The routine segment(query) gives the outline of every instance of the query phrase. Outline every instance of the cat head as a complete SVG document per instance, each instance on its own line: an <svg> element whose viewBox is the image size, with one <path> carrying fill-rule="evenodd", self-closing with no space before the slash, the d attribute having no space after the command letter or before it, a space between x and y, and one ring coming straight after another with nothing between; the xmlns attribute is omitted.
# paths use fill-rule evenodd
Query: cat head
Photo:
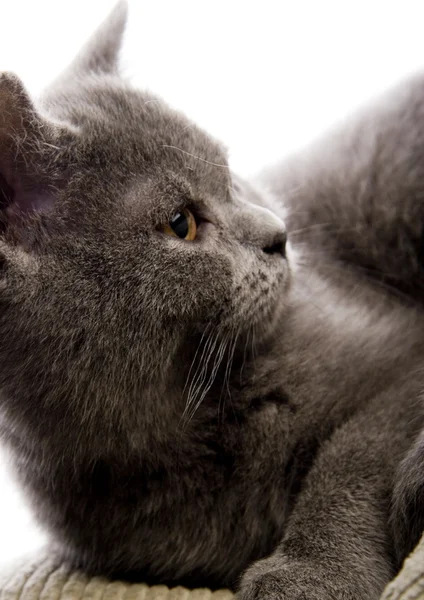
<svg viewBox="0 0 424 600"><path fill-rule="evenodd" d="M120 3L72 64L36 103L31 100L19 79L6 73L0 79L0 386L4 418L52 440L56 432L81 431L82 425L111 428L107 440L121 432L163 430L164 415L180 414L183 407L182 386L202 337L210 341L242 337L255 327L257 337L267 335L284 301L290 274L285 254L286 235L283 222L264 206L256 191L230 172L224 147L152 94L133 89L119 74L117 60L125 22L126 4Z"/></svg>

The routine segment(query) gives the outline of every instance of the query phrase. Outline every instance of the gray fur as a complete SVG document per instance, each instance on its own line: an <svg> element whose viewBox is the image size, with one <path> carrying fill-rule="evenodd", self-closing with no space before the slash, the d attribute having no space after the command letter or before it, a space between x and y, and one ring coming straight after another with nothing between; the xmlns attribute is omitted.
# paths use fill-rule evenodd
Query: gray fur
<svg viewBox="0 0 424 600"><path fill-rule="evenodd" d="M318 160L322 149L301 162L298 172L278 167L278 176L268 175L267 183L277 192L277 202L230 173L224 148L157 98L133 89L115 71L115 54L98 38L67 72L34 106L17 78L5 74L0 81L0 185L7 213L0 239L1 267L0 296L0 420L3 442L13 451L17 476L64 558L90 572L175 584L238 587L242 598L375 600L395 571L394 534L388 523L398 468L423 426L422 404L424 317L421 304L411 305L377 287L352 269L338 269L334 241L330 250L314 237L292 238L292 246L284 250L285 230L281 217L286 211L291 228L324 222L309 206L326 211L325 198L334 217L333 229L344 228L345 211L355 217L354 226L378 245L376 265L387 255L387 240L370 228L354 186L358 171L347 167L359 124L345 134L345 149L332 164ZM199 237L191 243L167 236L157 229L183 206L191 207L199 222ZM384 188L369 196L381 205L382 219L403 230L396 209L385 213ZM375 164L362 150L357 161L363 181L372 181ZM285 186L301 185L296 208L310 214L310 220L296 222L292 199ZM411 180L422 151L413 145L402 166ZM118 10L119 25L105 25L103 31L122 31L123 21ZM397 154L387 155L387 172L397 164ZM368 139L386 134L377 124ZM409 98L394 100L406 110ZM352 183L333 174L352 175Z"/></svg>
<svg viewBox="0 0 424 600"><path fill-rule="evenodd" d="M299 245L306 243L310 258L319 269L350 268L392 291L422 301L424 297L424 194L423 163L424 129L421 125L424 119L424 78L421 74L405 81L307 149L293 156L283 164L277 164L262 174L261 180L276 197L284 199L291 238ZM329 264L313 252L318 249L334 259Z"/></svg>

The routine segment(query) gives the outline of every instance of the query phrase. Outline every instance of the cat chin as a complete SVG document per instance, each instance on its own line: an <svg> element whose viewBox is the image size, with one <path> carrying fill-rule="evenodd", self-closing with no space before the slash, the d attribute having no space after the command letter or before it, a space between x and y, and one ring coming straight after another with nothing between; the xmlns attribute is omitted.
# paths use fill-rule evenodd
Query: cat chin
<svg viewBox="0 0 424 600"><path fill-rule="evenodd" d="M284 297L277 302L273 308L270 308L268 312L260 318L254 326L255 336L257 343L269 343L275 336L279 334L284 325L285 315L287 310L288 304Z"/></svg>
<svg viewBox="0 0 424 600"><path fill-rule="evenodd" d="M286 268L282 277L278 279L265 299L256 301L251 303L242 316L238 327L241 333L247 335L252 336L257 344L269 342L284 326L285 316L289 303L289 299L292 280L290 270Z"/></svg>

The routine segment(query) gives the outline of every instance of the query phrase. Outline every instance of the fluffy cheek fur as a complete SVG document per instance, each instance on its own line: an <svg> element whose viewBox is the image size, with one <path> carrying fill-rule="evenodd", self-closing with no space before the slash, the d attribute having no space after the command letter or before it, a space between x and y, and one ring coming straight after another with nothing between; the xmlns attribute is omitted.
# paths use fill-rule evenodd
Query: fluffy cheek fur
<svg viewBox="0 0 424 600"><path fill-rule="evenodd" d="M225 329L230 329L233 333L249 331L252 326L256 326L257 330L265 330L282 306L281 298L287 295L287 291L290 281L290 272L287 260L280 255L268 255L258 248L229 239L229 236L209 228L204 239L197 243L186 242L164 236L155 240L155 257L160 256L161 274L152 272L149 278L147 298L155 298L156 310L160 311L165 321L174 320L197 326L201 332L206 324L212 323Z"/></svg>
<svg viewBox="0 0 424 600"><path fill-rule="evenodd" d="M224 309L230 308L234 277L231 261L218 253L191 247L186 243L159 235L149 240L126 238L124 242L108 240L105 246L82 243L71 235L68 239L55 240L54 251L45 248L42 255L34 257L22 251L5 247L3 269L0 278L0 357L3 365L1 379L10 396L16 394L8 382L28 380L28 389L33 389L35 381L40 378L40 386L50 391L53 397L60 387L80 390L86 375L92 387L107 379L110 386L127 380L132 369L148 377L159 364L163 373L183 337L194 328L201 332L207 322L219 323ZM149 356L157 356L150 368L146 361ZM122 373L123 357L126 370Z"/></svg>
<svg viewBox="0 0 424 600"><path fill-rule="evenodd" d="M228 321L235 330L247 332L253 329L259 337L266 335L276 318L285 307L282 298L287 297L287 293L290 283L290 271L288 262L279 255L270 256L260 251L241 245L233 249L232 256L234 261L233 268L233 273L231 314L228 314Z"/></svg>
<svg viewBox="0 0 424 600"><path fill-rule="evenodd" d="M165 322L175 321L189 325L198 325L201 329L205 322L220 320L223 310L230 305L234 276L230 258L211 248L204 248L199 244L182 240L164 235L158 234L154 240L153 254L156 258L152 264L147 258L143 276L143 300L146 304L145 310L152 317L158 318Z"/></svg>

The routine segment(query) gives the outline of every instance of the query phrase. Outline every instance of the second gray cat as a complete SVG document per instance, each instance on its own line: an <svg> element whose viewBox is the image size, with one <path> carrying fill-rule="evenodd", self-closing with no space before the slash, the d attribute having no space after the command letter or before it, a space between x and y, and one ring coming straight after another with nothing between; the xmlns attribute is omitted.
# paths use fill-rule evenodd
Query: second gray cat
<svg viewBox="0 0 424 600"><path fill-rule="evenodd" d="M121 4L67 71L38 102L31 101L19 79L6 73L0 80L0 259L0 423L3 442L11 451L15 472L59 553L72 564L90 572L161 583L237 587L241 598L377 600L417 534L392 509L393 491L400 480L399 468L423 427L424 314L418 293L420 266L409 230L420 240L424 119L414 120L424 84L421 78L320 147L265 175L271 196L232 175L222 146L154 96L136 90L120 77L116 65L126 10ZM390 231L411 244L393 244L395 257L389 257ZM293 242L287 247L283 216L287 218ZM407 299L374 282L382 278Z"/></svg>

